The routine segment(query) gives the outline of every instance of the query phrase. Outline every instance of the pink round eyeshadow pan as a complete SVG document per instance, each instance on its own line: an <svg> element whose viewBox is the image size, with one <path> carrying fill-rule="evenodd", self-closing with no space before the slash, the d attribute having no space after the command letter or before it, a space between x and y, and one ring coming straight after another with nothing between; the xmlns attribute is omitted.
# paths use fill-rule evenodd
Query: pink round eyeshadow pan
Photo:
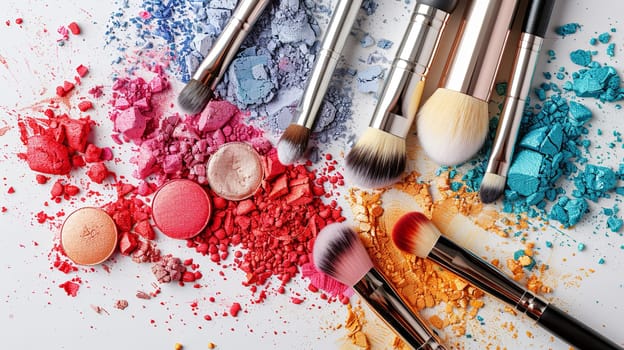
<svg viewBox="0 0 624 350"><path fill-rule="evenodd" d="M201 232L209 222L211 215L211 202L208 194L200 185L193 181L184 179L177 179L164 184L156 193L153 199L152 208L152 215L157 228L164 234L172 238L179 239L188 239L193 237Z"/></svg>

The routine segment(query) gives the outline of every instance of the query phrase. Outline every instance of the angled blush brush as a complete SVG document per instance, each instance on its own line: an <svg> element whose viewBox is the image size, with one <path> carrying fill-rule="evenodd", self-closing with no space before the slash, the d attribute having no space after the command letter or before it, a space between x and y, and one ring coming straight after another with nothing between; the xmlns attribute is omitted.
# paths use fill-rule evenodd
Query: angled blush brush
<svg viewBox="0 0 624 350"><path fill-rule="evenodd" d="M346 285L351 286L362 299L367 302L376 314L407 344L415 349L432 350L445 350L436 334L428 327L424 321L407 307L383 275L376 269L358 235L351 227L344 223L332 223L323 228L316 238L313 249L313 257L314 263L319 270Z"/></svg>
<svg viewBox="0 0 624 350"><path fill-rule="evenodd" d="M487 168L479 190L481 200L485 203L492 203L503 194L505 188L507 174L512 161L515 146L527 98L529 94L535 69L546 30L547 30L555 0L530 0L523 23L521 36L518 45L508 86L507 95L504 102L491 154L489 158Z"/></svg>
<svg viewBox="0 0 624 350"><path fill-rule="evenodd" d="M486 137L489 123L488 104L508 35L519 0L472 0L468 6L458 34L440 81L440 86L427 100L420 109L417 120L418 139L425 153L438 164L451 166L463 163L476 154L482 146Z"/></svg>
<svg viewBox="0 0 624 350"><path fill-rule="evenodd" d="M426 79L445 27L449 17L459 0L421 0L418 1L389 72L368 128L345 157L347 174L357 185L368 188L378 188L390 185L402 175L406 167L406 139L420 103Z"/></svg>
<svg viewBox="0 0 624 350"><path fill-rule="evenodd" d="M325 95L331 81L332 76L339 59L340 55L363 0L339 0L333 11L331 18L321 43L321 47L316 61L308 79L303 95L298 104L294 118L282 135L277 146L279 161L284 164L291 164L302 157L307 149L309 138Z"/></svg>
<svg viewBox="0 0 624 350"><path fill-rule="evenodd" d="M404 215L397 221L392 231L392 238L395 245L404 252L434 261L444 268L454 273L487 293L528 316L538 324L571 345L579 349L604 350L623 350L618 345L555 306L535 295L489 263L442 235L436 226L423 214L419 212L412 212Z"/></svg>
<svg viewBox="0 0 624 350"><path fill-rule="evenodd" d="M213 46L192 77L182 90L178 96L178 102L185 111L195 114L201 112L208 103L214 96L214 90L222 79L224 74L250 30L271 0L241 0L221 33L215 41Z"/></svg>

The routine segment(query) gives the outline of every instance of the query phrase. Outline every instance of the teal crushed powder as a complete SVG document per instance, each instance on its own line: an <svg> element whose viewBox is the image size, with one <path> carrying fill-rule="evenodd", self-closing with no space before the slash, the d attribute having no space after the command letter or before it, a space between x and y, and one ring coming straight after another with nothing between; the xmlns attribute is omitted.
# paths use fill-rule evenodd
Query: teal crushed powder
<svg viewBox="0 0 624 350"><path fill-rule="evenodd" d="M460 190L463 186L464 184L461 182L453 181L450 185L452 191L456 192Z"/></svg>
<svg viewBox="0 0 624 350"><path fill-rule="evenodd" d="M586 67L587 66L592 62L592 55L590 51L586 50L578 49L579 50L572 51L570 54L570 58L572 62L578 65Z"/></svg>
<svg viewBox="0 0 624 350"><path fill-rule="evenodd" d="M577 72L572 73L572 82L568 81L564 83L563 88L568 91L573 91L579 97L590 97L599 99L602 102L611 102L620 100L624 97L624 93L620 87L620 78L615 68L610 66L602 66L596 62L591 62L589 68L580 70Z"/></svg>
<svg viewBox="0 0 624 350"><path fill-rule="evenodd" d="M586 166L585 170L576 177L574 181L576 188L572 193L573 196L577 198L586 198L591 200L596 203L600 197L609 198L609 194L607 192L615 188L617 181L616 176L614 171L608 167L592 165L591 164Z"/></svg>
<svg viewBox="0 0 624 350"><path fill-rule="evenodd" d="M600 258L598 261L598 264L602 264L601 265L605 263L605 262L604 258Z"/></svg>
<svg viewBox="0 0 624 350"><path fill-rule="evenodd" d="M600 34L598 38L598 39L601 43L605 44L609 42L611 38L611 35L607 32L603 32L605 33Z"/></svg>
<svg viewBox="0 0 624 350"><path fill-rule="evenodd" d="M546 247L551 248L552 248L553 245L551 241L547 241L545 242L546 246Z"/></svg>
<svg viewBox="0 0 624 350"><path fill-rule="evenodd" d="M575 33L581 28L580 24L576 23L570 23L563 25L555 29L555 32L563 37L567 36L565 35L570 35Z"/></svg>
<svg viewBox="0 0 624 350"><path fill-rule="evenodd" d="M571 199L565 196L561 196L558 200L552 207L548 215L549 218L558 221L566 228L573 226L578 223L588 210L588 206L586 200L583 198Z"/></svg>
<svg viewBox="0 0 624 350"><path fill-rule="evenodd" d="M598 40L595 38L591 38L589 42L590 46L591 44L592 46L597 44Z"/></svg>
<svg viewBox="0 0 624 350"><path fill-rule="evenodd" d="M579 251L583 251L585 248L585 244L583 243L579 243L577 247L578 252Z"/></svg>
<svg viewBox="0 0 624 350"><path fill-rule="evenodd" d="M624 222L623 220L614 216L610 216L607 220L607 224L608 226L611 231L616 233L619 232Z"/></svg>
<svg viewBox="0 0 624 350"><path fill-rule="evenodd" d="M615 45L616 44L613 43L609 44L606 50L606 54L611 57L615 56Z"/></svg>

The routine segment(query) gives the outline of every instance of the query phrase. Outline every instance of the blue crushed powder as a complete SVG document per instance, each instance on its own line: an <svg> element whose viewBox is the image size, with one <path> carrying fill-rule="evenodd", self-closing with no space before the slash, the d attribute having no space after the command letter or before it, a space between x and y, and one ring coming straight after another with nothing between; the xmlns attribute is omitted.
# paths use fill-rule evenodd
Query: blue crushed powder
<svg viewBox="0 0 624 350"><path fill-rule="evenodd" d="M366 13L369 16L373 15L377 9L379 5L377 1L373 0L364 0L362 3L361 7Z"/></svg>
<svg viewBox="0 0 624 350"><path fill-rule="evenodd" d="M609 196L607 192L615 188L617 180L615 173L612 169L602 166L598 166L589 164L574 180L576 188L572 193L573 196L579 198L586 198L591 200L597 202L599 198L608 198Z"/></svg>
<svg viewBox="0 0 624 350"><path fill-rule="evenodd" d="M587 50L577 49L579 50L572 51L570 54L570 59L576 64L582 66L587 66L592 62L592 58L591 51Z"/></svg>
<svg viewBox="0 0 624 350"><path fill-rule="evenodd" d="M582 198L572 199L562 195L552 207L548 215L548 218L558 221L566 228L570 227L578 223L588 210L588 206L586 200ZM579 244L579 248L583 244Z"/></svg>
<svg viewBox="0 0 624 350"><path fill-rule="evenodd" d="M609 42L611 38L611 35L607 32L603 32L605 33L600 34L598 38L598 39L601 43L605 44Z"/></svg>
<svg viewBox="0 0 624 350"><path fill-rule="evenodd" d="M563 89L574 92L579 97L590 97L599 99L602 102L611 102L620 100L624 97L624 93L620 86L621 80L615 68L611 66L602 66L596 62L592 62L589 69L582 69L572 74L573 82L568 81L563 84Z"/></svg>
<svg viewBox="0 0 624 350"><path fill-rule="evenodd" d="M575 33L581 28L580 24L576 23L568 23L556 28L555 32L563 37L567 36L565 35L570 35Z"/></svg>
<svg viewBox="0 0 624 350"><path fill-rule="evenodd" d="M577 246L577 250L580 251L586 250L585 249L585 244L583 243L579 243Z"/></svg>
<svg viewBox="0 0 624 350"><path fill-rule="evenodd" d="M591 38L589 42L589 44L593 46L597 44L598 40L595 38Z"/></svg>
<svg viewBox="0 0 624 350"><path fill-rule="evenodd" d="M377 43L377 47L381 48L382 49L389 49L393 46L393 42L389 40L385 39L380 39Z"/></svg>
<svg viewBox="0 0 624 350"><path fill-rule="evenodd" d="M607 55L611 57L615 56L615 45L614 43L610 43L607 48L606 51Z"/></svg>
<svg viewBox="0 0 624 350"><path fill-rule="evenodd" d="M607 220L607 224L609 228L612 232L619 232L624 223L624 221L621 219L614 216L610 216Z"/></svg>
<svg viewBox="0 0 624 350"><path fill-rule="evenodd" d="M365 93L377 93L380 86L380 82L383 80L385 71L383 67L379 65L375 65L369 67L364 70L360 71L357 75L358 91Z"/></svg>
<svg viewBox="0 0 624 350"><path fill-rule="evenodd" d="M372 36L369 35L371 34L365 33L360 40L360 43L361 47L366 48L375 45L375 41Z"/></svg>

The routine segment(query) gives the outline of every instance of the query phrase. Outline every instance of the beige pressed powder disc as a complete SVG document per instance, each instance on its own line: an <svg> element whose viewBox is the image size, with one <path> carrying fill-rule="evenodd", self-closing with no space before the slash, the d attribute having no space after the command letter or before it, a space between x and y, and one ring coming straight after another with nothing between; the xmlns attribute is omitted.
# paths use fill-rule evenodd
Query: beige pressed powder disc
<svg viewBox="0 0 624 350"><path fill-rule="evenodd" d="M213 191L219 196L229 200L238 201L249 197L254 194L260 185L263 179L263 167L261 158L254 148L247 144L242 142L232 142L223 145L212 155L208 165L207 174L208 181Z"/></svg>
<svg viewBox="0 0 624 350"><path fill-rule="evenodd" d="M93 265L98 264L108 259L114 253L117 243L117 228L112 218L102 209L91 207L86 207L77 210L70 214L66 219L61 229L61 244L66 255L74 262L81 265Z"/></svg>

